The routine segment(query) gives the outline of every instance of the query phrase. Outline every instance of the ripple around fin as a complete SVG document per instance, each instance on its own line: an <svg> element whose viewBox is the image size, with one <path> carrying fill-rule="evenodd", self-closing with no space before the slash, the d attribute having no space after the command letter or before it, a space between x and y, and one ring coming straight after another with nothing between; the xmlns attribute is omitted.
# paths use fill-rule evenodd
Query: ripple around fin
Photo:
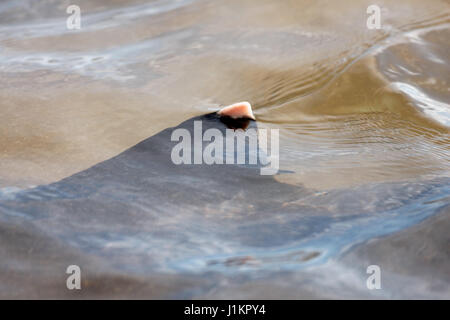
<svg viewBox="0 0 450 320"><path fill-rule="evenodd" d="M256 101L258 112L262 112L278 108L284 104L300 100L304 97L313 94L320 94L320 90L325 90L331 86L329 85L355 64L371 55L375 55L389 47L398 43L398 41L408 41L400 39L409 34L426 33L431 31L449 27L450 18L450 14L446 13L445 14L433 16L427 19L422 20L397 28L402 32L392 32L379 35L373 39L371 43L367 43L363 51L359 48L345 51L341 53L331 61L329 60L324 60L313 65L311 71L299 70L298 75L291 71L286 72L286 74L280 73L278 81L276 74L271 76L271 79L274 83L272 87L265 90L268 93L263 102Z"/></svg>

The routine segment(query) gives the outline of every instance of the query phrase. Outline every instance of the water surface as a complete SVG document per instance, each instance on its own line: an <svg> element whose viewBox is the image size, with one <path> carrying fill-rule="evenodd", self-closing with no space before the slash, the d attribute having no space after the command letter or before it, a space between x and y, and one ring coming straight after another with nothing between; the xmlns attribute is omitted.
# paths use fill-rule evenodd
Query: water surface
<svg viewBox="0 0 450 320"><path fill-rule="evenodd" d="M448 225L450 182L450 64L450 7L448 1L382 1L382 29L369 31L366 27L368 1L224 1L78 1L3 1L0 6L0 201L0 297L74 297L65 287L65 268L70 264L80 264L86 277L82 297L193 298L197 297L244 298L375 297L450 298L450 240L444 226ZM54 183L113 157L166 128L240 100L251 101L260 128L280 128L280 169L284 172L259 185L246 180L246 191L228 200L219 196L232 191L225 181L216 181L203 198L206 186L195 182L183 194L193 194L172 202L163 197L140 202L135 197L148 191L127 189L124 184L109 185L91 211L68 216L66 202L57 213L44 211L50 197L77 193ZM385 279L382 291L369 291L365 286L367 265L380 264ZM66 30L67 5L79 4L82 14L81 30ZM170 192L175 174L157 160L154 167L162 172L156 181ZM12 201L22 202L28 209L6 209ZM253 197L245 209L243 195ZM125 210L111 204L122 200Z"/></svg>

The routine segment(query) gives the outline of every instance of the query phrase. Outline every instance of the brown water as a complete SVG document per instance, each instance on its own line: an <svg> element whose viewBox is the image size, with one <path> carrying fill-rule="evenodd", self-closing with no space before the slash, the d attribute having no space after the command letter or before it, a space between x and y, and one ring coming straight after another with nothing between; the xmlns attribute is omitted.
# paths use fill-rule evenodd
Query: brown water
<svg viewBox="0 0 450 320"><path fill-rule="evenodd" d="M176 262L176 271L116 272L113 280L102 280L107 271L91 281L95 291L85 292L89 296L112 297L234 297L237 292L244 297L261 297L261 288L270 288L272 297L372 297L373 292L365 289L365 265L391 261L393 249L381 240L377 262L367 258L371 248L347 251L355 246L391 233L406 232L405 240L397 250L408 250L417 237L422 222L425 218L440 219L448 215L450 163L450 6L448 1L377 1L382 10L382 29L368 30L366 9L372 1L188 1L77 1L29 0L25 1L3 1L0 5L0 192L5 196L18 190L57 181L112 157L165 128L233 102L247 100L251 102L260 127L280 128L280 169L291 172L276 176L277 181L304 187L318 195L335 192L350 196L355 192L373 192L372 202L355 206L353 214L381 201L404 201L396 212L403 220L384 221L378 229L355 223L352 227L368 230L363 236L347 236L335 253L317 259L312 269L305 269L279 259L268 269L289 272L268 276L258 267L252 271L222 268L196 267L198 261L211 261L217 252L205 245L203 254L184 257L186 262ZM407 277L381 293L381 297L450 297L448 286L433 286L425 279L433 273L440 284L450 284L448 269L436 271L435 264L450 266L450 241L444 228L434 241L425 236L425 248L435 248L425 257L422 250L409 250L396 267L416 260L417 273L386 267L393 278ZM33 253L12 257L9 252L20 247L20 235L4 232L2 262L13 260L20 268L46 271L39 254ZM31 288L20 290L21 277L0 277L0 296L37 296L37 288L47 281L44 276ZM67 30L65 10L70 3L81 6L81 30ZM42 245L55 264L65 265L59 245L43 236ZM301 200L305 205L332 208L335 204L332 197L327 203L319 199ZM324 251L336 240L325 236L311 246ZM259 252L247 248L229 253L231 261L241 261L241 251L250 256ZM414 203L415 190L430 187L434 191ZM130 239L130 252L137 254L142 250L138 239ZM43 296L65 295L49 284ZM74 249L73 254L95 265L96 254L91 260ZM404 280L413 286L408 292L400 291ZM114 294L109 293L107 282L120 289ZM103 239L103 244L116 243L120 239ZM351 272L356 263L347 256L361 263L361 268ZM215 271L215 276L207 277L202 272ZM307 242L314 239L314 234L300 240ZM385 219L384 210L374 212ZM419 215L408 216L415 209ZM405 186L391 189L392 184Z"/></svg>

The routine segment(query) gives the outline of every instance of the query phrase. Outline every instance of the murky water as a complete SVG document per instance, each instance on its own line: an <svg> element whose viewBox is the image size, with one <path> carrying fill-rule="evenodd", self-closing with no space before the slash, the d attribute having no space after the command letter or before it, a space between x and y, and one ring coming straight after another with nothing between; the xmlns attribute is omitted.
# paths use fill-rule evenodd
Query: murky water
<svg viewBox="0 0 450 320"><path fill-rule="evenodd" d="M382 29L370 30L366 27L368 1L207 1L203 0L111 1L27 1L1 1L0 11L0 297L258 298L363 297L450 298L450 239L448 234L450 193L450 6L448 1L380 1ZM259 127L280 129L280 174L273 177L255 176L252 170L202 166L186 171L168 164L164 156L171 141L158 132L242 99L252 102ZM75 263L83 270L83 288L78 296L65 288L66 268ZM375 263L382 269L383 290L366 289L366 267ZM66 29L66 7L77 3L81 9L81 30ZM133 146L150 137L140 146L150 146L148 158L139 158Z"/></svg>

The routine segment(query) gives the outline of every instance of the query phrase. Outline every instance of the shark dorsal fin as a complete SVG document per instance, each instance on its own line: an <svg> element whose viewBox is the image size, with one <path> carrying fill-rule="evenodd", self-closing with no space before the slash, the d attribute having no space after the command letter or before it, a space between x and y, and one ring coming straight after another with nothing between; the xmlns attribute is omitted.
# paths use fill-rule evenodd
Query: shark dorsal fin
<svg viewBox="0 0 450 320"><path fill-rule="evenodd" d="M220 110L219 109L218 114L221 116L230 117L234 119L245 118L255 120L251 106L249 102L243 101L245 102L240 102L224 107Z"/></svg>

